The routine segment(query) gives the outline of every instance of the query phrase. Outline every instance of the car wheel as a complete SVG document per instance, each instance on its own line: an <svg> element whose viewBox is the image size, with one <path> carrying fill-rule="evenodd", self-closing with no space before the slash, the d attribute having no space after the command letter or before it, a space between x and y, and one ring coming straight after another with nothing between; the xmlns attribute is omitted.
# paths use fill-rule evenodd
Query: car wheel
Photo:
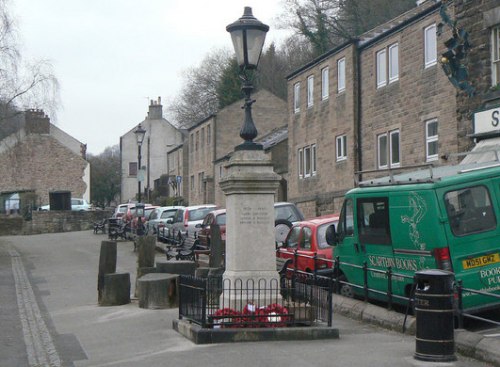
<svg viewBox="0 0 500 367"><path fill-rule="evenodd" d="M354 294L352 286L347 284L343 284L341 283L340 286L340 295L350 298L354 298ZM339 279L340 283L341 282L347 282L348 281L346 277L345 276L341 276Z"/></svg>
<svg viewBox="0 0 500 367"><path fill-rule="evenodd" d="M279 219L275 221L275 239L276 243L283 243L285 240L291 227L292 227L292 223L290 221L282 219Z"/></svg>

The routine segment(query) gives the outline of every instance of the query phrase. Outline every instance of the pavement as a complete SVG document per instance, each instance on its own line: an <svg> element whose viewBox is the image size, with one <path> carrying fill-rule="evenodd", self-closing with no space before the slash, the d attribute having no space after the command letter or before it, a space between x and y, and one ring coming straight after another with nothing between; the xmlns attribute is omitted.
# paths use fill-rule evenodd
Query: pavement
<svg viewBox="0 0 500 367"><path fill-rule="evenodd" d="M137 299L124 306L103 307L97 306L97 276L101 241L108 239L103 235L95 235L90 231L69 233L0 237L0 367L67 366L71 367L138 366L239 366L243 367L340 366L500 366L500 339L460 330L456 330L457 362L426 362L415 360L414 318L407 319L408 332L401 333L404 316L373 305L339 296L334 297L333 327L339 330L339 339L299 340L211 344L197 345L173 330L173 322L179 317L176 309L150 310L138 308ZM130 272L134 292L136 259L132 242L118 242L118 272Z"/></svg>

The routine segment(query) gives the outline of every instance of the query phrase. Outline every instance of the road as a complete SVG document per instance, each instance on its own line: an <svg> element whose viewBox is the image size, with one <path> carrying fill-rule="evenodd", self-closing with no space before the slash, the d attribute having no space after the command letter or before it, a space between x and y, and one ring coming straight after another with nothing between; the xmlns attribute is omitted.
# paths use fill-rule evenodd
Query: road
<svg viewBox="0 0 500 367"><path fill-rule="evenodd" d="M374 327L334 314L334 326L340 330L340 340L326 340L195 345L172 329L172 322L177 316L177 310L145 310L139 308L136 301L124 306L102 307L97 306L97 277L100 243L107 238L103 235L95 235L90 231L26 236L0 237L0 320L2 328L0 335L0 367L66 366L70 367L139 366L238 366L242 367L319 366L360 366L489 366L488 364L458 356L460 360L450 363L428 363L414 360L415 337ZM136 256L131 242L119 242L117 272L130 272L133 285L135 281Z"/></svg>

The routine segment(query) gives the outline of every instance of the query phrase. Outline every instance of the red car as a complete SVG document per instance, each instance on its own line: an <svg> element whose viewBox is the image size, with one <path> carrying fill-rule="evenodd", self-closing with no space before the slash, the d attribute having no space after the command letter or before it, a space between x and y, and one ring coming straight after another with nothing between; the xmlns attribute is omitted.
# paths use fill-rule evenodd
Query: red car
<svg viewBox="0 0 500 367"><path fill-rule="evenodd" d="M317 253L316 270L324 270L332 267L332 262L325 261L321 259L332 260L333 254L333 248L327 244L326 237L326 230L332 224L337 226L339 218L339 214L332 214L297 222L290 230L283 245L277 249L277 257L283 259L292 259L293 262L296 249L298 254L296 266L298 270L311 273L315 271L314 256ZM289 268L296 265L292 262Z"/></svg>
<svg viewBox="0 0 500 367"><path fill-rule="evenodd" d="M211 226L214 222L219 225L222 242L224 243L226 238L226 209L219 209L211 212L206 215L202 223L195 226L200 229L197 233L197 237L200 246L208 248L210 247L211 237Z"/></svg>

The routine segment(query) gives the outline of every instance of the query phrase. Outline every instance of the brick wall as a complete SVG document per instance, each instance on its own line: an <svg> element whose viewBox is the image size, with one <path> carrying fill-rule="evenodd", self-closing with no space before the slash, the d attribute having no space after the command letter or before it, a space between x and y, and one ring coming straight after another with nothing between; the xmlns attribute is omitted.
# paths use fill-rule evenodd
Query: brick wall
<svg viewBox="0 0 500 367"><path fill-rule="evenodd" d="M25 191L34 190L38 197L38 204L47 204L49 200L49 191L66 190L71 191L73 197L82 197L86 189L86 185L82 179L87 162L81 157L65 147L52 137L48 135L31 134L27 136L22 140L0 155L0 170L2 174L0 178L0 191Z"/></svg>

